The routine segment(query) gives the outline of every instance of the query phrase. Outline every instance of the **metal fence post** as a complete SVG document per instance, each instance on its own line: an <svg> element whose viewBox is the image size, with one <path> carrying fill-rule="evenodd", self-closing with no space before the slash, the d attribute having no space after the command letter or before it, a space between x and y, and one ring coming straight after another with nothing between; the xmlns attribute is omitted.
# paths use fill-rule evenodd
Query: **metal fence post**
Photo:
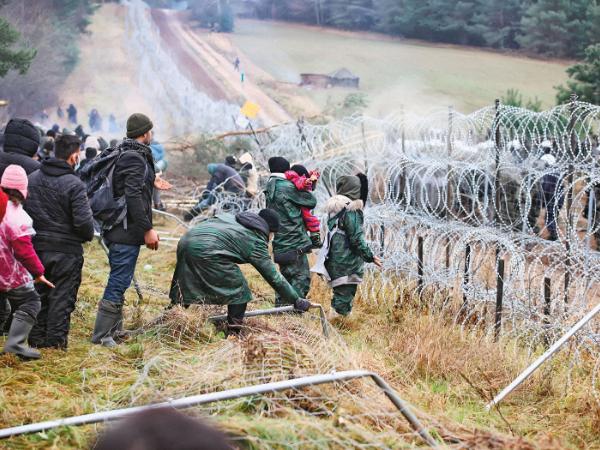
<svg viewBox="0 0 600 450"><path fill-rule="evenodd" d="M423 242L423 237L419 235L418 240L417 256L418 258L418 295L421 296L423 291L424 281L424 265Z"/></svg>
<svg viewBox="0 0 600 450"><path fill-rule="evenodd" d="M548 329L550 324L551 304L551 278L544 278L544 301L543 312L544 316L543 321L546 329ZM549 337L547 332L544 337L545 346L548 347L549 345Z"/></svg>
<svg viewBox="0 0 600 450"><path fill-rule="evenodd" d="M469 271L470 267L471 253L471 248L470 244L467 244L465 250L465 262L464 269L463 292L463 304L467 304L467 298L464 287L466 287L468 284L470 280Z"/></svg>
<svg viewBox="0 0 600 450"><path fill-rule="evenodd" d="M503 303L504 283L505 262L502 258L498 260L497 267L497 284L495 316L494 327L494 337L497 341L501 332Z"/></svg>

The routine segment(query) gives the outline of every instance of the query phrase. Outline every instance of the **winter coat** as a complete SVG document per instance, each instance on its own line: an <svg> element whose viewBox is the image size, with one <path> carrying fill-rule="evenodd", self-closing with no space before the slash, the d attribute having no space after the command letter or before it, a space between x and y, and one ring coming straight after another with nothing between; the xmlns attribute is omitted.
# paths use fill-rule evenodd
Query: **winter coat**
<svg viewBox="0 0 600 450"><path fill-rule="evenodd" d="M25 171L28 175L32 173L40 168L40 162L37 161L28 156L21 154L14 153L0 152L0 178L1 178L5 170L9 165L14 164L21 166Z"/></svg>
<svg viewBox="0 0 600 450"><path fill-rule="evenodd" d="M274 210L278 213L280 224L279 230L275 235L273 242L273 249L275 253L282 253L290 251L303 249L311 245L310 239L306 231L301 211L301 208L313 209L316 205L316 199L311 192L298 191L293 183L285 179L283 174L277 175L273 174L268 181L266 189L266 207Z"/></svg>
<svg viewBox="0 0 600 450"><path fill-rule="evenodd" d="M283 278L270 258L268 251L268 240L269 228L265 220L256 214L247 211L236 215L220 214L199 224L187 232L179 242L177 250L177 262L170 292L171 302L187 304L197 303L223 305L248 303L252 298L252 294L238 264L251 264L283 299L293 304L299 297L293 287Z"/></svg>
<svg viewBox="0 0 600 450"><path fill-rule="evenodd" d="M131 245L144 245L144 234L152 228L152 197L154 188L155 172L152 154L149 147L132 139L126 139L119 145L118 150L123 152L116 165L113 177L113 193L115 198L125 195L127 207L127 215L125 220L104 234L105 239L110 242Z"/></svg>
<svg viewBox="0 0 600 450"><path fill-rule="evenodd" d="M42 162L40 170L34 172L29 177L28 197L25 203L25 210L32 218L36 235L33 240L36 251L51 251L83 255L82 243L93 240L94 233L93 219L86 192L85 186L66 161L55 158L48 158Z"/></svg>
<svg viewBox="0 0 600 450"><path fill-rule="evenodd" d="M211 175L211 179L207 185L207 190L212 191L222 184L225 191L236 193L243 193L245 190L245 185L241 177L236 170L224 164L209 164L208 170Z"/></svg>
<svg viewBox="0 0 600 450"><path fill-rule="evenodd" d="M11 119L7 125L3 136L4 142L3 147L4 151L0 155L0 178L8 165L15 164L23 167L28 175L39 168L41 164L31 158L37 153L41 138L38 130L30 121L23 119Z"/></svg>
<svg viewBox="0 0 600 450"><path fill-rule="evenodd" d="M331 279L331 283L333 287L346 284L357 284L361 282L364 272L364 262L373 262L374 256L364 238L363 227L364 219L362 210L363 206L362 200L351 200L347 197L342 195L335 195L326 202L325 209L328 214L328 229L332 230L338 221L339 231L332 236L329 246L329 253L325 265Z"/></svg>

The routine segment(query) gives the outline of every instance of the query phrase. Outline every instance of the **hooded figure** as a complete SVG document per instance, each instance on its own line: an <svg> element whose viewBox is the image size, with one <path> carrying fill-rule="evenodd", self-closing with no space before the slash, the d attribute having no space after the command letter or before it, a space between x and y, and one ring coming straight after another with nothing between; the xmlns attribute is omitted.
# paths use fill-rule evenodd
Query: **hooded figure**
<svg viewBox="0 0 600 450"><path fill-rule="evenodd" d="M365 174L359 174L355 176L341 176L337 179L336 188L337 195L330 198L325 205L325 210L328 215L328 229L327 242L324 247L326 254L324 265L328 273L329 283L333 289L332 307L339 314L345 316L351 312L353 302L357 289L357 285L362 282L365 262L375 262L375 257L364 239L363 226L364 221L363 208L368 195L368 183Z"/></svg>
<svg viewBox="0 0 600 450"><path fill-rule="evenodd" d="M198 303L203 304L228 305L228 323L233 326L240 325L248 302L252 300L252 294L238 264L251 264L283 299L301 309L297 292L280 274L271 260L268 250L269 235L279 229L279 221L275 212L264 208L259 214L243 212L236 215L228 214L221 214L202 222L187 232L179 242L177 250L177 262L170 290L171 303L187 305Z"/></svg>
<svg viewBox="0 0 600 450"><path fill-rule="evenodd" d="M8 165L15 164L21 166L28 175L40 168L40 163L32 158L36 155L41 140L41 136L38 130L29 120L16 118L10 120L6 126L4 133L4 152L0 152L0 178Z"/></svg>
<svg viewBox="0 0 600 450"><path fill-rule="evenodd" d="M285 171L290 170L290 163L283 157L271 157L268 162L271 174L266 187L266 205L277 212L281 225L273 241L273 251L275 260L279 265L282 274L285 278L298 292L302 297L306 297L310 288L310 270L307 253L311 251L313 245L306 230L302 216L301 208L315 209L317 201L311 192L297 190L295 185L285 178ZM276 296L276 306L285 305L285 300Z"/></svg>

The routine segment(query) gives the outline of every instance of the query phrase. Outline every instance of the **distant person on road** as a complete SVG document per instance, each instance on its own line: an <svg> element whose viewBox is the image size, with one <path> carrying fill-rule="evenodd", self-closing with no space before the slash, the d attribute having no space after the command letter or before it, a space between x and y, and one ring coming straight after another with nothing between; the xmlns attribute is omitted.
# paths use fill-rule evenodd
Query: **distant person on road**
<svg viewBox="0 0 600 450"><path fill-rule="evenodd" d="M236 56L235 60L234 61L234 69L239 72L240 68L240 61L239 57Z"/></svg>
<svg viewBox="0 0 600 450"><path fill-rule="evenodd" d="M92 132L97 132L102 130L102 119L97 109L92 109L92 110L89 115L89 125Z"/></svg>
<svg viewBox="0 0 600 450"><path fill-rule="evenodd" d="M75 125L78 123L77 118L77 110L75 106L71 103L67 109L68 118L69 122Z"/></svg>

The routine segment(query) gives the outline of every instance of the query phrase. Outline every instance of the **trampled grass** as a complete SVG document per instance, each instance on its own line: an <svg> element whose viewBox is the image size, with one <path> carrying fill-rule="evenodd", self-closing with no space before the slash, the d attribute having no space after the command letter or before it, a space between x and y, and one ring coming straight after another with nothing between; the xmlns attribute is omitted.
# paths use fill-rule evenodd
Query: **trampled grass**
<svg viewBox="0 0 600 450"><path fill-rule="evenodd" d="M0 427L9 426L139 404L327 371L366 368L382 374L419 412L419 416L436 435L465 448L600 448L600 407L590 388L591 366L569 371L568 352L562 353L505 401L500 414L483 409L488 397L512 380L533 357L511 340L491 342L474 330L459 329L445 314L423 311L416 300L398 305L386 298L359 298L349 319L334 321L333 338L325 341L313 316L250 320L251 331L241 339L230 337L204 322L208 312L198 308L165 310L168 288L175 260L174 247L164 246L157 254L143 250L137 274L144 291L144 301L139 304L132 289L127 293L126 328L140 328L140 333L114 350L93 346L88 341L107 273L106 257L97 243L87 247L83 287L74 317L69 351L44 350L42 360L24 363L9 355L0 355ZM242 447L252 448L340 448L377 443L397 448L418 444L408 433L405 423L397 420L383 399L373 397L372 383L350 383L232 401L187 410L213 420L236 438ZM103 425L59 429L0 442L1 448L84 448L92 444ZM244 268L256 298L254 307L269 307L274 294L253 269ZM331 294L323 283L315 279L310 297L327 305Z"/></svg>
<svg viewBox="0 0 600 450"><path fill-rule="evenodd" d="M565 70L569 63L560 61L546 61L515 55L464 47L431 44L412 40L399 40L373 34L344 32L286 23L248 20L237 20L235 33L231 37L235 45L255 64L279 81L295 83L300 82L300 73L327 73L345 67L360 77L361 91L366 92L369 103L367 113L379 115L397 111L402 104L407 111L423 112L438 107L452 105L462 112L469 112L491 104L509 88L519 89L527 99L537 97L543 102L543 108L556 104L554 86L561 84L566 78ZM351 90L337 89L305 91L323 106L339 102Z"/></svg>

